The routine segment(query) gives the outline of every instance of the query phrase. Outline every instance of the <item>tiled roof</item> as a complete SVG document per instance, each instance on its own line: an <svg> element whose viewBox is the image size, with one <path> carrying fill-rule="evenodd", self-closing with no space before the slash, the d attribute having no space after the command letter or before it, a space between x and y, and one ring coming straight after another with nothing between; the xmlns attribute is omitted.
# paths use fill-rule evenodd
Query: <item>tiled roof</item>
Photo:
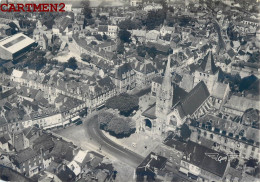
<svg viewBox="0 0 260 182"><path fill-rule="evenodd" d="M0 100L8 97L14 94L15 92L16 94L16 89L14 88L11 89L3 93L0 93Z"/></svg>
<svg viewBox="0 0 260 182"><path fill-rule="evenodd" d="M159 170L161 170L165 167L167 160L168 159L162 156L157 155L153 152L151 152L142 162L137 168L136 171L137 175L143 175L147 173L151 173L151 175L155 172L155 168Z"/></svg>
<svg viewBox="0 0 260 182"><path fill-rule="evenodd" d="M208 91L207 87L203 81L201 81L182 99L181 100L176 106L176 107L178 110L181 118L185 118L184 117L189 115L191 116L203 103L210 95L209 91Z"/></svg>
<svg viewBox="0 0 260 182"><path fill-rule="evenodd" d="M189 141L187 144L186 150L185 151L185 155L187 158L184 157L183 159L188 162L204 170L216 175L220 177L224 177L223 176L227 167L228 161L227 155L226 155L223 153L218 152L203 146L193 142ZM220 157L224 159L226 156L226 160L219 161L212 156L211 154L217 154L219 158ZM188 155L191 158L189 159L188 160Z"/></svg>
<svg viewBox="0 0 260 182"><path fill-rule="evenodd" d="M17 153L17 155L13 156L12 156L15 161L18 165L37 156L38 155L40 155L35 152L35 151L30 148L26 148L28 149L25 149Z"/></svg>
<svg viewBox="0 0 260 182"><path fill-rule="evenodd" d="M126 63L121 66L116 70L116 75L115 73L116 78L121 80L124 79L123 76L125 74L131 71L132 71L132 67L131 67L130 63Z"/></svg>
<svg viewBox="0 0 260 182"><path fill-rule="evenodd" d="M208 73L214 74L216 73L218 69L215 64L212 53L210 50L207 55L204 58L199 68L199 72L200 71Z"/></svg>
<svg viewBox="0 0 260 182"><path fill-rule="evenodd" d="M98 31L101 32L108 32L108 26L106 25L101 25L98 27Z"/></svg>
<svg viewBox="0 0 260 182"><path fill-rule="evenodd" d="M39 150L43 149L41 150L46 151L52 149L54 147L54 143L52 139L52 137L47 134L43 133L43 134L39 136L36 140L33 141L33 148L36 152L40 153L41 151Z"/></svg>

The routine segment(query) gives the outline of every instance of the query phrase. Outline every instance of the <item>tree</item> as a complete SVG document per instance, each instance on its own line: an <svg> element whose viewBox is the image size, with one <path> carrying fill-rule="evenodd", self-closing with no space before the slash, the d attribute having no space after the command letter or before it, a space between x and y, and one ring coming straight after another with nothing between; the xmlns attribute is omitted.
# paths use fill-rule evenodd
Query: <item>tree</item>
<svg viewBox="0 0 260 182"><path fill-rule="evenodd" d="M108 38L106 34L103 34L103 38L102 36L103 40L107 40Z"/></svg>
<svg viewBox="0 0 260 182"><path fill-rule="evenodd" d="M251 158L247 161L245 162L247 163L245 163L247 167L253 167L253 168L257 166L258 162L258 160L256 159Z"/></svg>
<svg viewBox="0 0 260 182"><path fill-rule="evenodd" d="M75 58L76 57L72 57L70 58L69 58L67 66L69 67L67 68L70 68L74 70L77 69L78 65L77 66L77 62Z"/></svg>
<svg viewBox="0 0 260 182"><path fill-rule="evenodd" d="M107 126L110 121L111 121L114 116L114 115L108 112L101 112L98 116L98 121L100 125L101 130L102 129L107 130Z"/></svg>
<svg viewBox="0 0 260 182"><path fill-rule="evenodd" d="M154 46L150 48L147 48L147 52L149 55L150 56L154 59L156 56L157 54L157 50Z"/></svg>
<svg viewBox="0 0 260 182"><path fill-rule="evenodd" d="M171 36L172 35L167 33L163 38L164 40L169 41L170 41L171 37Z"/></svg>
<svg viewBox="0 0 260 182"><path fill-rule="evenodd" d="M95 41L91 41L92 46L93 45L97 45L97 42Z"/></svg>
<svg viewBox="0 0 260 182"><path fill-rule="evenodd" d="M91 60L91 56L88 55L83 53L82 55L81 53L81 59L85 62L90 62Z"/></svg>
<svg viewBox="0 0 260 182"><path fill-rule="evenodd" d="M146 50L144 45L140 45L142 46L138 46L137 49L137 54L142 57L145 57L146 53Z"/></svg>
<svg viewBox="0 0 260 182"><path fill-rule="evenodd" d="M181 127L180 131L181 133L181 137L185 140L190 137L191 133L191 131L188 126L189 125L183 124Z"/></svg>
<svg viewBox="0 0 260 182"><path fill-rule="evenodd" d="M52 28L55 23L54 18L49 18L42 24L45 25L48 29L52 29Z"/></svg>
<svg viewBox="0 0 260 182"><path fill-rule="evenodd" d="M236 158L234 159L230 162L230 165L231 167L236 169L239 163L239 159Z"/></svg>
<svg viewBox="0 0 260 182"><path fill-rule="evenodd" d="M259 79L254 75L250 75L252 76L245 77L242 79L241 80L239 86L239 91L241 92L245 90L248 90L249 87Z"/></svg>
<svg viewBox="0 0 260 182"><path fill-rule="evenodd" d="M102 16L101 15L99 19L102 21L107 21L108 20L107 16L103 15Z"/></svg>
<svg viewBox="0 0 260 182"><path fill-rule="evenodd" d="M121 41L125 43L130 43L131 41L130 36L131 38L131 33L129 31L125 30L120 30L118 35Z"/></svg>
<svg viewBox="0 0 260 182"><path fill-rule="evenodd" d="M85 17L85 19L91 19L92 17L92 11L90 7L90 3L89 0L84 0L86 1L82 1L81 4L83 8L83 13Z"/></svg>
<svg viewBox="0 0 260 182"><path fill-rule="evenodd" d="M16 34L19 30L18 26L13 22L11 22L7 25L9 25L11 29L11 34Z"/></svg>
<svg viewBox="0 0 260 182"><path fill-rule="evenodd" d="M129 136L133 133L135 132L135 124L132 119L128 118L119 117L111 113L107 112L103 112L98 115L98 120L100 128L104 130L109 132L109 134L114 136L118 138L128 137Z"/></svg>
<svg viewBox="0 0 260 182"><path fill-rule="evenodd" d="M142 28L142 24L140 20L134 19L135 20L127 19L125 20L120 22L118 26L121 30L129 30L136 29L140 29Z"/></svg>
<svg viewBox="0 0 260 182"><path fill-rule="evenodd" d="M125 44L121 43L119 45L118 43L117 49L117 53L120 54L124 54L125 50L124 45Z"/></svg>
<svg viewBox="0 0 260 182"><path fill-rule="evenodd" d="M123 93L121 94L113 97L107 100L105 104L106 107L114 109L118 109L122 115L128 116L134 111L132 110L137 110L139 107L139 100L137 96L126 94L128 93Z"/></svg>
<svg viewBox="0 0 260 182"><path fill-rule="evenodd" d="M129 124L127 120L126 119L118 118L120 117L116 117L112 118L110 122L108 124L108 128L106 128L110 131L112 131L117 135L122 134L126 134L126 135L130 133L130 129L131 129Z"/></svg>
<svg viewBox="0 0 260 182"><path fill-rule="evenodd" d="M161 25L161 23L162 25L166 17L166 13L165 11L161 9L162 10L153 11L149 11L148 14L146 21L146 26L148 30L152 30L156 28L156 27Z"/></svg>
<svg viewBox="0 0 260 182"><path fill-rule="evenodd" d="M95 36L95 37L98 41L102 41L103 39L102 40L102 35L98 34L97 34L93 36Z"/></svg>

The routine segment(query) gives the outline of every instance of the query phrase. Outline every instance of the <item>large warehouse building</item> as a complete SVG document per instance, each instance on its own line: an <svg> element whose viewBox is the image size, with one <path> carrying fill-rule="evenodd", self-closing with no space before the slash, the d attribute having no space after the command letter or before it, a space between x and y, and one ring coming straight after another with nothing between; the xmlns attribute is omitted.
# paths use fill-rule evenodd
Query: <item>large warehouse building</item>
<svg viewBox="0 0 260 182"><path fill-rule="evenodd" d="M17 34L7 37L1 40L0 41L0 58L3 59L8 60L12 60L18 57L25 52L31 47L35 44L35 41L27 36L21 33L17 33Z"/></svg>

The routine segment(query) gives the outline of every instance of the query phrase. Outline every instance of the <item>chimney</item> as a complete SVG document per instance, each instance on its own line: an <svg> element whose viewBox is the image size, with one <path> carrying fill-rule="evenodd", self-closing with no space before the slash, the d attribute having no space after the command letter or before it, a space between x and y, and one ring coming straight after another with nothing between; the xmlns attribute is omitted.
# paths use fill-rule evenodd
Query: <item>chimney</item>
<svg viewBox="0 0 260 182"><path fill-rule="evenodd" d="M72 149L73 156L77 155L76 154L76 150L74 149Z"/></svg>
<svg viewBox="0 0 260 182"><path fill-rule="evenodd" d="M66 169L66 165L64 164L62 164L62 170L65 171Z"/></svg>
<svg viewBox="0 0 260 182"><path fill-rule="evenodd" d="M158 173L158 169L156 168L154 168L154 172L157 176Z"/></svg>
<svg viewBox="0 0 260 182"><path fill-rule="evenodd" d="M190 161L190 157L191 153L187 156L187 160Z"/></svg>

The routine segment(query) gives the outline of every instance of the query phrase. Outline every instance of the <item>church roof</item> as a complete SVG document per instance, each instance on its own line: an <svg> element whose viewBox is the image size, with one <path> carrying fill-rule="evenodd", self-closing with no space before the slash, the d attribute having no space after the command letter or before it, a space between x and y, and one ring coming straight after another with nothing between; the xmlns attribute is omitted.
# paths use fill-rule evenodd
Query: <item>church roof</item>
<svg viewBox="0 0 260 182"><path fill-rule="evenodd" d="M156 107L156 103L153 104L147 109L142 113L142 115L148 118L152 119L156 119L155 111Z"/></svg>
<svg viewBox="0 0 260 182"><path fill-rule="evenodd" d="M199 66L198 71L206 72L209 73L214 74L216 73L218 69L215 64L214 61L214 59L211 51L209 51L207 55L206 55L202 61L201 65Z"/></svg>
<svg viewBox="0 0 260 182"><path fill-rule="evenodd" d="M208 91L207 87L203 81L201 81L176 105L176 107L179 112L181 118L185 118L184 117L189 115L191 116L203 103L210 95L209 91Z"/></svg>
<svg viewBox="0 0 260 182"><path fill-rule="evenodd" d="M174 89L173 94L172 106L173 106L179 102L181 100L186 97L188 93L183 89L178 86L177 84L173 84L173 91Z"/></svg>

